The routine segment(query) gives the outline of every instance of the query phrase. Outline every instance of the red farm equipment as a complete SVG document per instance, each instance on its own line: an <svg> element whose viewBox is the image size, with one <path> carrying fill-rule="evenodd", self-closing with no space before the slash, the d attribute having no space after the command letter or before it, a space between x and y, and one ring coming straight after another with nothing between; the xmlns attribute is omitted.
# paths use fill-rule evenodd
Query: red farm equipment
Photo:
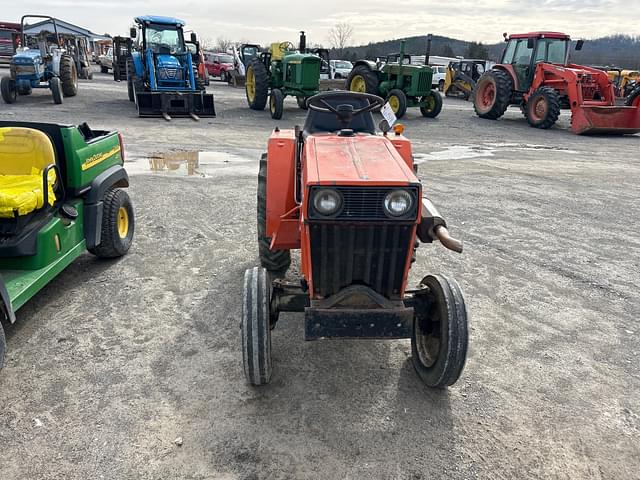
<svg viewBox="0 0 640 480"><path fill-rule="evenodd" d="M475 113L482 118L495 120L501 117L510 105L520 106L530 125L537 128L548 129L556 123L562 108L571 109L571 130L577 134L632 134L640 132L640 89L628 98L625 106L616 106L614 86L605 72L594 68L572 64L568 62L571 43L570 36L555 32L536 32L504 36L507 43L501 61L479 79L473 96ZM584 44L581 40L576 43L576 50L580 50Z"/></svg>

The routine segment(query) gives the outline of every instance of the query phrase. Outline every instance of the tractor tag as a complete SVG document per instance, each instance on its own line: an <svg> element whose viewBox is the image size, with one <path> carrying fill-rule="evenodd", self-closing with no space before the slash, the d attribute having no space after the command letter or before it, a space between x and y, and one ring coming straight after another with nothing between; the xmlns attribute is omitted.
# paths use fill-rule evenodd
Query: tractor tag
<svg viewBox="0 0 640 480"><path fill-rule="evenodd" d="M391 128L397 120L397 118L393 111L391 106L390 105L388 101L381 109L381 113L383 117L387 122L389 126L389 128Z"/></svg>

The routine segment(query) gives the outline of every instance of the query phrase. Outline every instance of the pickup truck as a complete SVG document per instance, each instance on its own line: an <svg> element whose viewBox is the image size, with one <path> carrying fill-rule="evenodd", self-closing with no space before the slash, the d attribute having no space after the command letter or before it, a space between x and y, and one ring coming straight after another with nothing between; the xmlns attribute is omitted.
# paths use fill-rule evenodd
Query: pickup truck
<svg viewBox="0 0 640 480"><path fill-rule="evenodd" d="M87 250L99 258L115 258L126 254L132 244L134 229L134 213L132 203L123 187L128 187L129 179L124 167L124 148L122 138L118 132L93 130L85 123L78 126L47 123L0 121L0 318L10 324L16 322L16 312L38 292ZM0 322L0 369L3 365L6 346L4 331Z"/></svg>
<svg viewBox="0 0 640 480"><path fill-rule="evenodd" d="M113 49L114 48L110 47L106 54L99 55L98 58L97 63L100 65L102 73L108 73L110 69L113 69Z"/></svg>

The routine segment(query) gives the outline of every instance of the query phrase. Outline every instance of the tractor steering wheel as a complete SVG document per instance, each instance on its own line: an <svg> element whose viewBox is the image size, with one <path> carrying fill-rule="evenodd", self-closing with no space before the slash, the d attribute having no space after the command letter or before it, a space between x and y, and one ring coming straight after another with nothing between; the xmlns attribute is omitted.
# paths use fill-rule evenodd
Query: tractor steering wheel
<svg viewBox="0 0 640 480"><path fill-rule="evenodd" d="M289 41L285 41L287 42L282 42L279 44L279 48L282 52L287 51L292 51L296 50L296 49L295 45L291 42Z"/></svg>
<svg viewBox="0 0 640 480"><path fill-rule="evenodd" d="M385 105L385 100L378 96L373 94L344 91L336 91L332 92L323 92L312 97L307 100L307 104L308 108L314 111L324 113L333 113L337 116L339 121L347 127L353 118L358 115L380 109ZM362 108L356 109L348 102L351 99L367 99L369 104ZM327 99L338 100L345 100L345 104L338 104L336 108L326 101Z"/></svg>

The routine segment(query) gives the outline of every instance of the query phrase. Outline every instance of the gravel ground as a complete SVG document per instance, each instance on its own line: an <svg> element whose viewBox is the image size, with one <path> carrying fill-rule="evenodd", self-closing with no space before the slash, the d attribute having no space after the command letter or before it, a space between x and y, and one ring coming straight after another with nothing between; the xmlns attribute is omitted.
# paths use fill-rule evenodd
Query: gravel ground
<svg viewBox="0 0 640 480"><path fill-rule="evenodd" d="M289 127L305 119L293 100L287 100L284 120L277 122L246 107L243 91L213 83L218 118L195 122L189 119L139 119L126 96L126 86L98 73L92 82L82 81L79 95L56 107L45 90L10 105L0 104L0 119L81 123L122 130L128 147L132 197L136 208L136 239L128 257L105 263L85 254L19 311L17 324L7 325L8 357L0 376L0 477L4 479L283 479L295 478L396 479L640 479L639 317L640 251L638 228L640 137L579 137L569 133L567 115L550 132L531 129L516 108L496 123L477 119L468 102L448 98L438 120L425 120L413 109L403 123L414 146L426 192L447 218L453 234L465 240L465 254L456 255L436 245L421 247L411 273L411 284L430 272L453 275L464 289L472 321L469 359L459 383L445 391L431 391L422 385L411 367L409 341L302 341L302 314L283 314L273 336L274 380L269 386L254 390L244 380L238 331L243 271L256 264L255 197L258 158L274 125ZM169 150L211 151L196 171L150 172L147 158Z"/></svg>

